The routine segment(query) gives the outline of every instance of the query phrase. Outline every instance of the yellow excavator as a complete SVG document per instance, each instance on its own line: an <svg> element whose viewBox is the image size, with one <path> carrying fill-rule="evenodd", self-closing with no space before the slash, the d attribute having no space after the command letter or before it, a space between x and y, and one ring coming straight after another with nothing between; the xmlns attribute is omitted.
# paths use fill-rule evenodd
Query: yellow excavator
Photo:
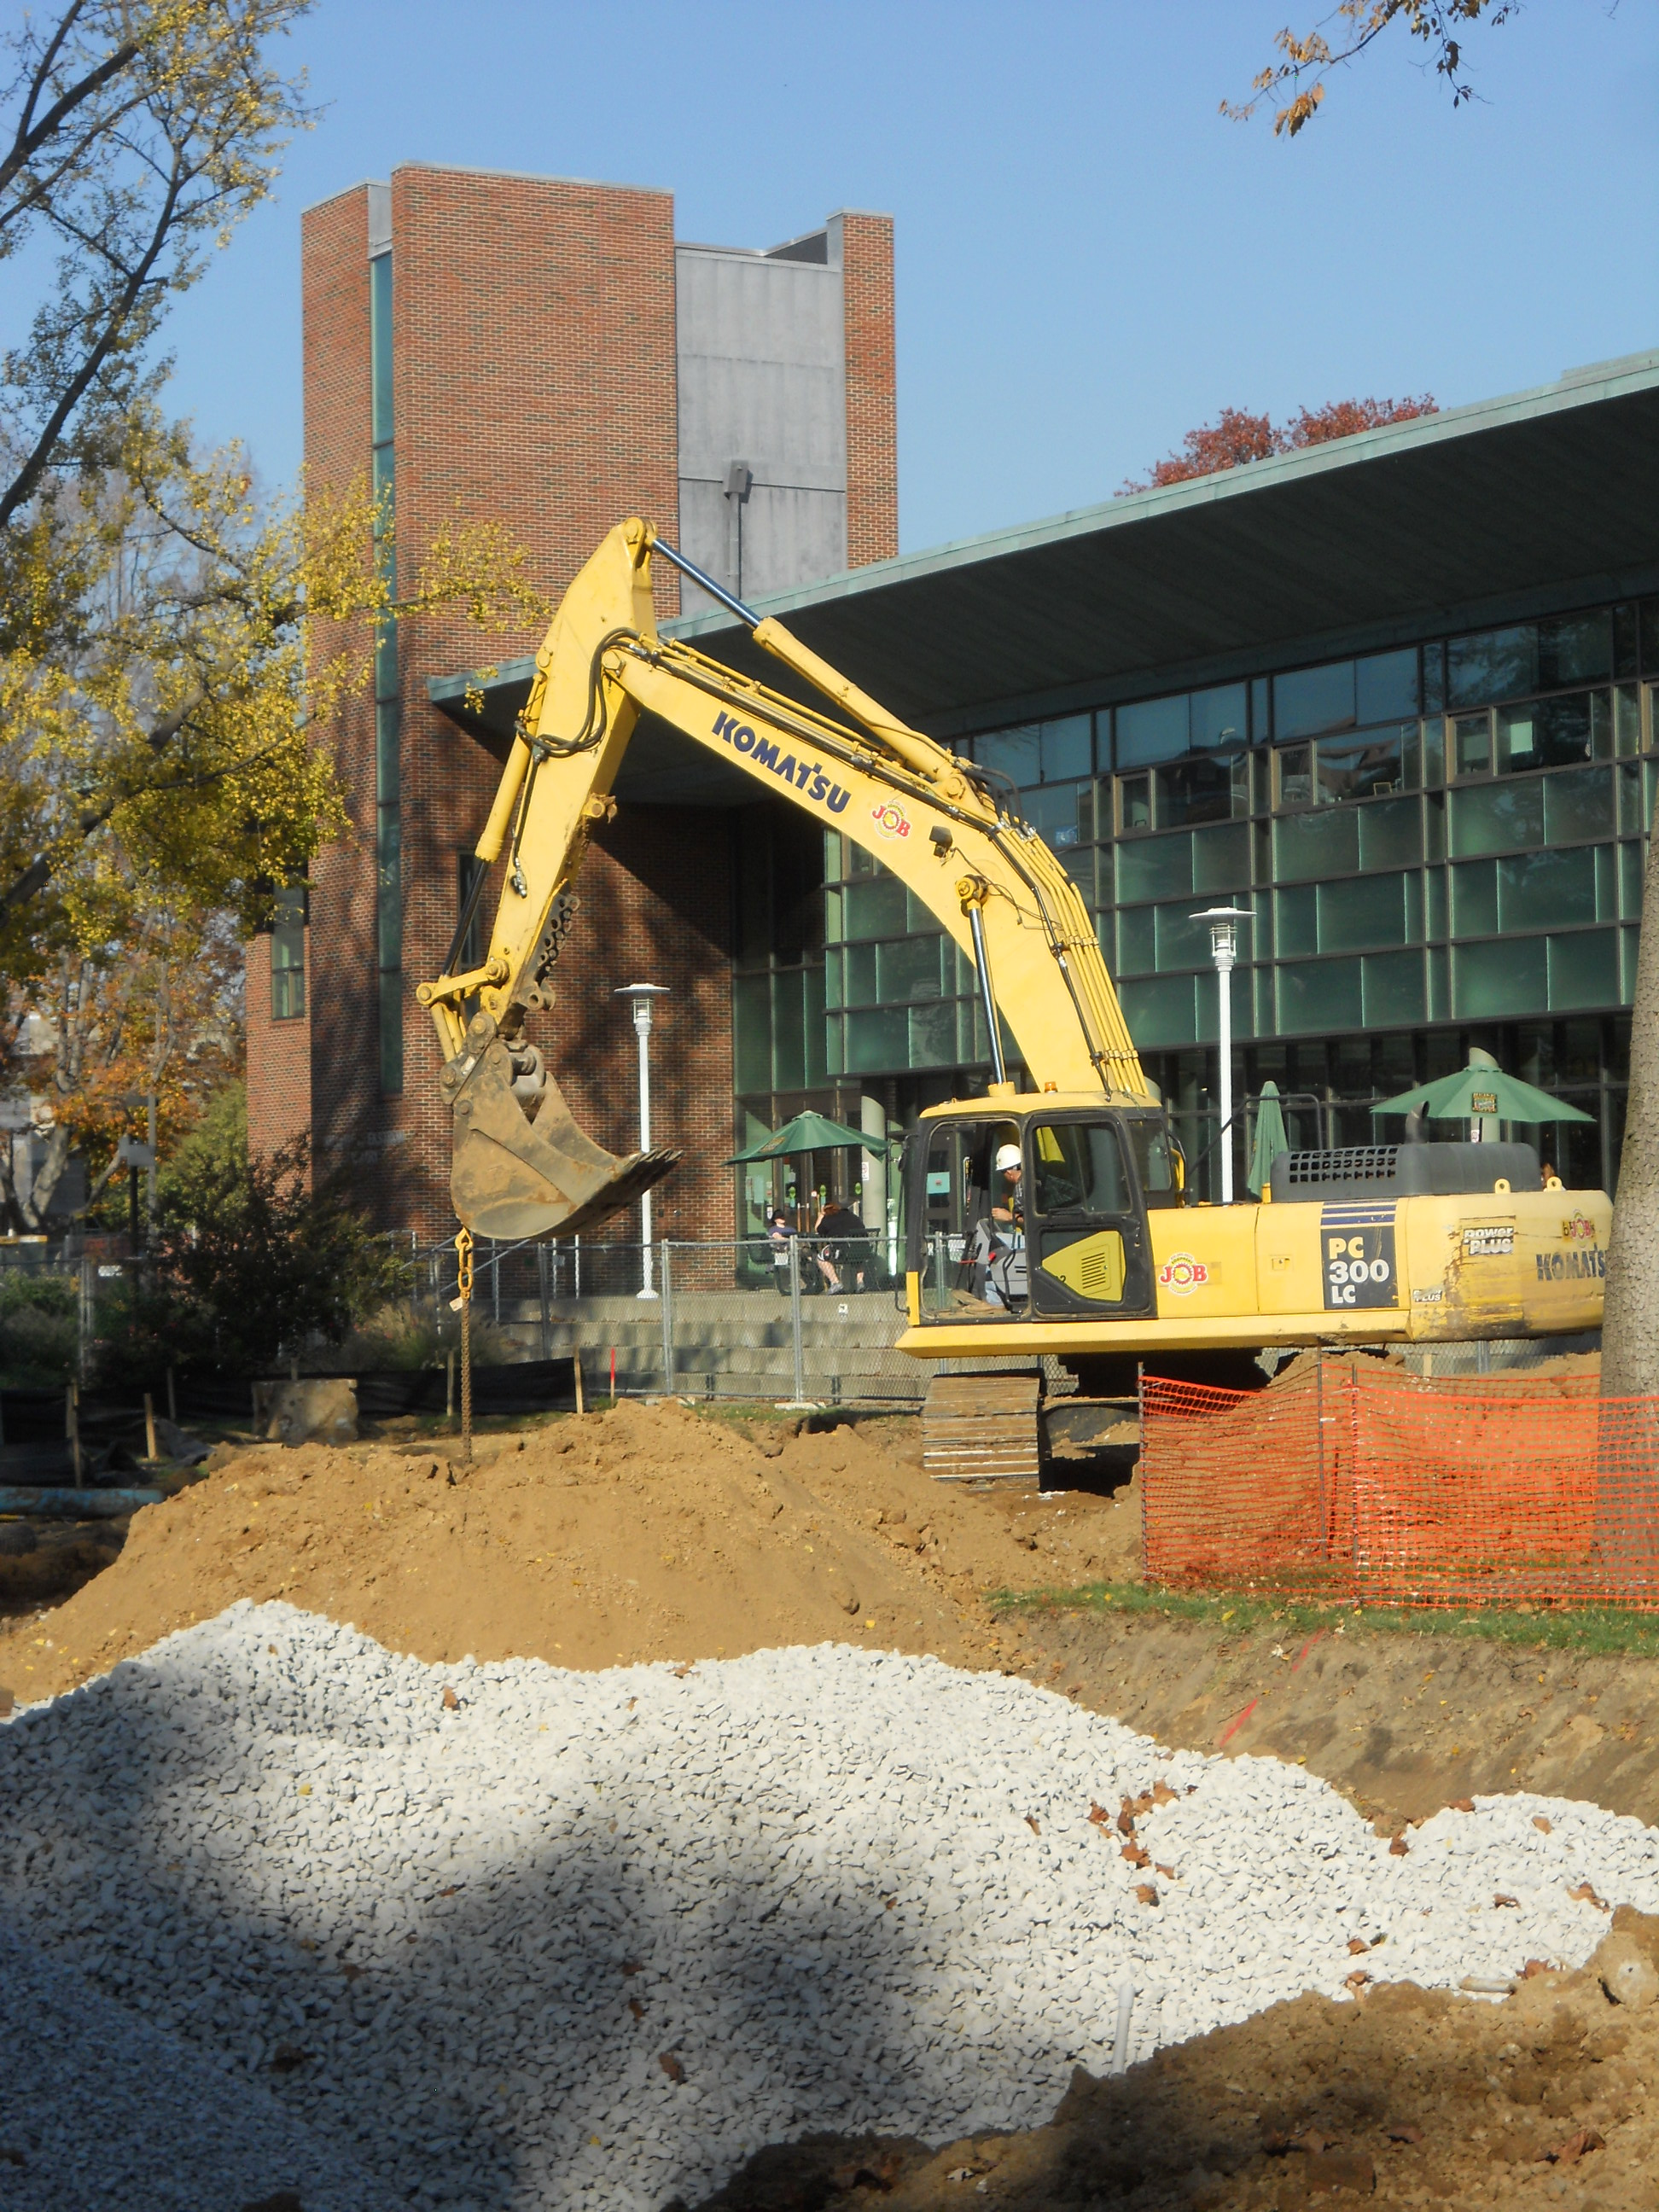
<svg viewBox="0 0 1659 2212"><path fill-rule="evenodd" d="M1411 1143L1280 1154L1261 1203L1194 1204L1166 1112L1143 1071L1082 898L1061 864L1019 813L1017 792L893 716L771 619L749 609L634 519L615 527L571 584L549 630L477 857L482 863L441 975L418 989L437 1026L455 1130L451 1193L463 1224L499 1239L575 1234L635 1200L675 1164L672 1148L617 1158L580 1132L526 1024L553 1000L549 977L572 911L570 889L592 828L614 812L611 788L639 714L648 712L877 857L938 920L974 963L994 1066L985 1095L927 1109L904 1148L905 1350L926 1358L1057 1354L1091 1391L1120 1389L1138 1359L1180 1364L1321 1342L1443 1341L1574 1333L1599 1326L1612 1203L1601 1191L1567 1191L1524 1144ZM733 612L765 650L826 702L808 708L656 631L650 581L654 551ZM506 854L505 877L487 957L479 968L456 970L489 869ZM1005 1071L1005 1027L1031 1084L1018 1091Z"/></svg>

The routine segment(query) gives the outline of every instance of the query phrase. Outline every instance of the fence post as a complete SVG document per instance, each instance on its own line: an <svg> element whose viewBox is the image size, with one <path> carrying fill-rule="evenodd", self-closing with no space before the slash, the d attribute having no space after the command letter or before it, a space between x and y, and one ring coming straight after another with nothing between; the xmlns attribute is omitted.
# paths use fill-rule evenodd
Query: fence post
<svg viewBox="0 0 1659 2212"><path fill-rule="evenodd" d="M793 1357L793 1398L797 1405L805 1401L804 1351L802 1325L801 1286L799 1236L792 1236L787 1240Z"/></svg>
<svg viewBox="0 0 1659 2212"><path fill-rule="evenodd" d="M672 1312L671 1243L664 1238L659 1244L659 1269L662 1348L665 1395L672 1395L675 1387L676 1360L672 1328Z"/></svg>
<svg viewBox="0 0 1659 2212"><path fill-rule="evenodd" d="M536 1248L537 1252L540 1316L540 1348L542 1359L545 1362L550 1358L550 1317L549 1297L549 1249L545 1242L538 1242Z"/></svg>
<svg viewBox="0 0 1659 2212"><path fill-rule="evenodd" d="M79 1381L84 1382L88 1376L89 1350L95 1328L95 1263L90 1257L82 1255L79 1266L78 1330L76 1374Z"/></svg>

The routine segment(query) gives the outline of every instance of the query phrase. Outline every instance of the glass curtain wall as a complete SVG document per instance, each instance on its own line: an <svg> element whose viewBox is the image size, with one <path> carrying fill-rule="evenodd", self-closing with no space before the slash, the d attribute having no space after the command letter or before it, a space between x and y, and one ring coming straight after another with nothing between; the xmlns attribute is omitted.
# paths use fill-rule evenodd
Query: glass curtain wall
<svg viewBox="0 0 1659 2212"><path fill-rule="evenodd" d="M1250 1091L1267 1077L1318 1100L1322 1141L1360 1141L1373 1133L1365 1102L1462 1061L1470 1043L1489 1043L1504 1066L1585 1103L1598 1127L1557 1140L1563 1170L1594 1182L1610 1178L1618 1153L1645 848L1656 791L1654 692L1659 686L1659 602L1604 607L985 733L956 747L1007 782L1081 887L1147 1068L1192 1125L1194 1157L1207 1152L1218 988L1196 908L1224 901L1250 907L1233 982L1232 1017ZM824 860L825 1058L830 1078L915 1079L927 1070L985 1071L989 1057L969 963L877 860L831 832Z"/></svg>

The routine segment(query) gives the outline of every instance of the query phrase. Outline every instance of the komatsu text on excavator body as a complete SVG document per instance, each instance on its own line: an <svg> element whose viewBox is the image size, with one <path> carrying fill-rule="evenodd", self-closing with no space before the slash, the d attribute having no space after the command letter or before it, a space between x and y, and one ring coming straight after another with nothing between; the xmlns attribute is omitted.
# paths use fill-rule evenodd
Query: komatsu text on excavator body
<svg viewBox="0 0 1659 2212"><path fill-rule="evenodd" d="M985 1007L994 1072L984 1097L928 1110L906 1147L907 1349L926 1357L1045 1352L1106 1358L1316 1342L1535 1334L1595 1327L1612 1208L1604 1193L1565 1191L1524 1145L1412 1145L1281 1156L1264 1205L1188 1206L1183 1164L1161 1103L1145 1078L1081 895L1057 858L1019 816L1017 793L887 712L772 620L757 617L632 519L613 530L570 586L537 657L537 673L477 855L483 863L441 976L419 988L439 1030L455 1130L451 1192L464 1224L499 1239L576 1234L632 1202L676 1164L671 1147L617 1158L580 1133L526 1025L552 1003L550 978L572 909L571 887L592 828L612 813L611 787L639 714L647 710L879 858L973 961ZM755 641L826 701L809 708L657 632L650 589L653 546L750 624ZM997 1156L1019 1152L1015 1250L991 1266L980 1231L999 1195ZM505 864L494 929L483 965L455 972L478 893L495 863ZM1032 1086L1018 1093L1003 1063L1006 1033Z"/></svg>

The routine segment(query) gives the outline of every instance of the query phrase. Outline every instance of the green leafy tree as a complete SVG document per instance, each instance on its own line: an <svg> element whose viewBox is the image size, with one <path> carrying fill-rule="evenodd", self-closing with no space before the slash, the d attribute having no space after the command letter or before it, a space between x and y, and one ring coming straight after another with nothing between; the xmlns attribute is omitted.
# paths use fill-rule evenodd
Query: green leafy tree
<svg viewBox="0 0 1659 2212"><path fill-rule="evenodd" d="M352 1328L406 1288L404 1263L352 1204L342 1178L313 1182L305 1142L292 1142L268 1157L248 1154L245 1094L235 1085L213 1103L198 1129L180 1145L161 1182L149 1278L100 1324L104 1339L100 1370L106 1381L142 1386L169 1365L235 1375L271 1374L317 1344L339 1344Z"/></svg>

